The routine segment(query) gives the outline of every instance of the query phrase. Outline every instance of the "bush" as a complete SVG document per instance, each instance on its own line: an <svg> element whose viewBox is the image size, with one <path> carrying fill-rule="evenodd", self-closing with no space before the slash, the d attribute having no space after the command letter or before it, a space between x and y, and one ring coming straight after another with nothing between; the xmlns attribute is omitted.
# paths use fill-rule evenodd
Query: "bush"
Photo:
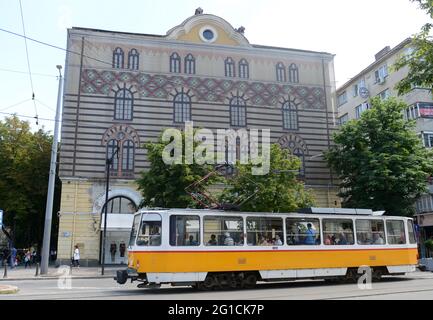
<svg viewBox="0 0 433 320"><path fill-rule="evenodd" d="M426 248L430 250L433 250L433 239L429 239L424 242L426 243L424 243Z"/></svg>

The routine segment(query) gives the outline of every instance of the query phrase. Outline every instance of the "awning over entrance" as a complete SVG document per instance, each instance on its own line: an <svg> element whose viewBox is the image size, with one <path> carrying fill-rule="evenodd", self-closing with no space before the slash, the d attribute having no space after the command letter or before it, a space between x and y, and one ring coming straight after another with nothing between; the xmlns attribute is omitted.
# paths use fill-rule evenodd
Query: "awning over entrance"
<svg viewBox="0 0 433 320"><path fill-rule="evenodd" d="M108 214L107 217L107 231L127 231L131 230L134 216L133 214ZM104 230L104 224L105 218L103 213L101 223L101 230Z"/></svg>

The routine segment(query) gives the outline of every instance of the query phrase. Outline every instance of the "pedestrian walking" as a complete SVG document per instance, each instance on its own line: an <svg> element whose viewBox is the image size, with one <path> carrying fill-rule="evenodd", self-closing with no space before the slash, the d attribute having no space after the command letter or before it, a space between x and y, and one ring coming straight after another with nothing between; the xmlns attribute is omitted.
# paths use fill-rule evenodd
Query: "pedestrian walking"
<svg viewBox="0 0 433 320"><path fill-rule="evenodd" d="M26 269L28 265L29 266L31 267L31 261L32 257L30 251L31 250L26 250L24 258L25 265L25 269Z"/></svg>
<svg viewBox="0 0 433 320"><path fill-rule="evenodd" d="M79 249L77 244L75 247L75 248L73 256L73 266L75 266L79 268L80 266L79 262L80 258L80 254Z"/></svg>
<svg viewBox="0 0 433 320"><path fill-rule="evenodd" d="M17 262L16 259L17 253L17 249L13 246L11 250L10 257L10 266L11 268L15 268Z"/></svg>

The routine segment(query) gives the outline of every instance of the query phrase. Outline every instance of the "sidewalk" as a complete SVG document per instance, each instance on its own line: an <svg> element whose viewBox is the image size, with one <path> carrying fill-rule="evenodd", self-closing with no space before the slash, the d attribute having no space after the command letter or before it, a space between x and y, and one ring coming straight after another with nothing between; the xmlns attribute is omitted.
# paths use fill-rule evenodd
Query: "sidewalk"
<svg viewBox="0 0 433 320"><path fill-rule="evenodd" d="M40 275L40 269L39 270L39 275L36 277L36 269L35 265L30 268L18 267L11 269L8 266L7 273L7 278L4 278L4 267L0 267L0 281L21 280L40 280L57 279L62 276L69 276L70 271L72 277L77 279L84 278L94 279L99 278L113 278L115 275L117 270L125 269L127 267L124 265L115 266L105 267L104 274L102 277L101 272L101 267L83 267L77 268L75 267L71 269L69 266L62 266L60 267L50 266L46 275Z"/></svg>

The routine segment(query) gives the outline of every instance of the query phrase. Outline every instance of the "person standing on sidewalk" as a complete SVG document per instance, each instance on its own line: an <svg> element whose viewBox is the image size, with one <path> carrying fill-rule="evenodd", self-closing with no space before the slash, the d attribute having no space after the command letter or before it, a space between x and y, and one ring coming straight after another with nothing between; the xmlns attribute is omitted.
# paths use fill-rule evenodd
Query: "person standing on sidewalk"
<svg viewBox="0 0 433 320"><path fill-rule="evenodd" d="M10 265L11 269L15 268L16 264L16 261L17 249L13 246L11 250L10 257Z"/></svg>
<svg viewBox="0 0 433 320"><path fill-rule="evenodd" d="M25 268L26 270L27 266L30 266L31 268L31 262L32 256L29 248L28 250L26 250L24 258L25 264Z"/></svg>
<svg viewBox="0 0 433 320"><path fill-rule="evenodd" d="M79 262L80 258L80 254L79 249L77 244L75 247L75 248L73 256L73 266L77 266L78 268L80 267Z"/></svg>

